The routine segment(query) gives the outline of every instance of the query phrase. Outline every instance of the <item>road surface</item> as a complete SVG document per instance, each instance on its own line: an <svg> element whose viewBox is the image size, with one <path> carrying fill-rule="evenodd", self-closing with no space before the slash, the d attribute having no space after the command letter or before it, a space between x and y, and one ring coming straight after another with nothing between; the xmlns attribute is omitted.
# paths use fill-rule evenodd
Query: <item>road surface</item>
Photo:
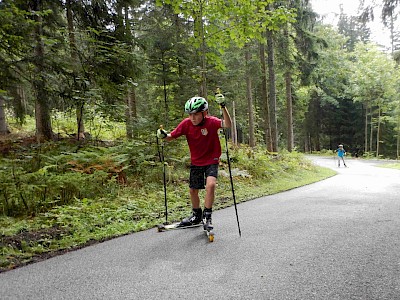
<svg viewBox="0 0 400 300"><path fill-rule="evenodd" d="M333 168L338 171L338 175L323 181L289 191L243 203L238 206L242 237L238 236L234 208L229 208L215 212L213 216L216 234L214 243L208 243L205 234L198 228L158 233L154 229L132 234L0 274L0 298L4 300L14 299L231 299L400 299L400 170L378 168L378 162L357 160L348 160L348 168L338 168L332 159L313 158L317 164Z"/></svg>

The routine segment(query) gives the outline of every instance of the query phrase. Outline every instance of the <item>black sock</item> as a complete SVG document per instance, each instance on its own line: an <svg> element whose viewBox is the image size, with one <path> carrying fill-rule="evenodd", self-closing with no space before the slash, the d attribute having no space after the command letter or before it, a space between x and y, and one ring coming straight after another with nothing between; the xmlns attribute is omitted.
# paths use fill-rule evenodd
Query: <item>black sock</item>
<svg viewBox="0 0 400 300"><path fill-rule="evenodd" d="M202 209L200 208L193 208L193 211L195 215L200 216L201 216L202 212Z"/></svg>

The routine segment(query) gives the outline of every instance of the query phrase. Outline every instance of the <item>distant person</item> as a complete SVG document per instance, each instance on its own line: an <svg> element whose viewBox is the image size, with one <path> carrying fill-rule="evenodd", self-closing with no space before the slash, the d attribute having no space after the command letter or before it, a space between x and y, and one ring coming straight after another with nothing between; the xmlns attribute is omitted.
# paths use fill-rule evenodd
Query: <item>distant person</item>
<svg viewBox="0 0 400 300"><path fill-rule="evenodd" d="M343 146L341 143L338 147L338 149L336 150L338 157L338 167L340 167L340 162L343 161L344 166L347 167L347 166L345 162L344 157L346 155L346 151L345 151Z"/></svg>

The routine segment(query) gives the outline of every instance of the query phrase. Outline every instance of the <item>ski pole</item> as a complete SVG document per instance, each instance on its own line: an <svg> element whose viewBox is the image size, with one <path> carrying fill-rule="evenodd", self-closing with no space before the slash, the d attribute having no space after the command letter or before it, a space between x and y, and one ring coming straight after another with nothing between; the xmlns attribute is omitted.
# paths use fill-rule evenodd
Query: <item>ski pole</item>
<svg viewBox="0 0 400 300"><path fill-rule="evenodd" d="M234 187L233 182L231 167L230 159L229 154L227 138L227 133L225 129L223 129L225 137L226 151L227 158L228 162L228 166L230 178L231 187L234 204L235 211L238 228L239 235L241 238L241 230L240 226L236 200Z"/></svg>
<svg viewBox="0 0 400 300"><path fill-rule="evenodd" d="M157 147L160 160L162 162L163 166L163 177L164 195L165 213L165 222L168 223L168 211L167 200L166 181L166 170L164 156L164 142L162 141L160 142L158 136L156 136L157 142ZM163 129L163 127L164 126L160 125L160 129ZM161 153L160 150L160 145L161 143Z"/></svg>
<svg viewBox="0 0 400 300"><path fill-rule="evenodd" d="M241 238L241 231L238 213L234 187L233 183L233 179L232 175L230 159L229 154L228 143L228 139L227 132L225 128L223 128L223 129L225 140L226 153L227 157L228 165L230 180L231 188L233 199L236 217L239 235ZM223 118L222 107L220 111L221 115L222 120ZM220 90L218 87L217 90L216 94L220 94Z"/></svg>

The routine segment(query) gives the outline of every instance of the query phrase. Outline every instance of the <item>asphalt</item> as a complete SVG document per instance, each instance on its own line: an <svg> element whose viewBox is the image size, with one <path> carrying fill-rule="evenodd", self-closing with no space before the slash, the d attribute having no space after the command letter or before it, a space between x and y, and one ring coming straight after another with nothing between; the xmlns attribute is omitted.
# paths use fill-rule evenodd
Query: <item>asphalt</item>
<svg viewBox="0 0 400 300"><path fill-rule="evenodd" d="M233 207L214 212L213 217L216 233L214 242L210 244L201 228L178 230L159 233L153 229L118 238L0 274L0 296L2 300L17 299L233 299L400 299L400 171L378 167L380 162L351 159L347 161L348 168L338 168L333 158L313 158L317 164L335 169L338 175L320 182L278 194L260 198L238 205L242 236L238 235L235 213Z"/></svg>

